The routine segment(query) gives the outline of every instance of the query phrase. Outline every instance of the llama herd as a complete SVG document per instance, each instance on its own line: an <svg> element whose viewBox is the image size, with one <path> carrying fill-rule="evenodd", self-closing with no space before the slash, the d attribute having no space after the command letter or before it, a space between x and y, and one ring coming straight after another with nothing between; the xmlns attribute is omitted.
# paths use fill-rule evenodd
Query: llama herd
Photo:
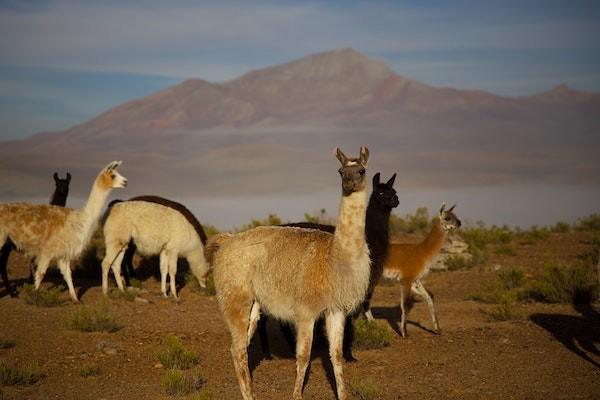
<svg viewBox="0 0 600 400"><path fill-rule="evenodd" d="M362 146L358 158L347 157L338 147L334 151L339 163L342 192L336 226L305 223L258 227L234 234L222 233L207 239L198 220L181 204L155 196L141 196L111 203L105 214L103 229L106 250L102 265L102 291L107 294L109 271L113 272L118 288L123 291L122 271L128 285L132 254L160 255L161 289L164 296L168 296L167 277L171 295L177 299L175 280L178 257L185 257L193 274L203 287L212 270L220 310L231 336L231 354L242 397L246 400L255 399L248 363L248 346L257 329L264 349L268 355L268 341L266 337L266 318L271 317L292 325L295 333L296 373L293 398L300 399L310 358L315 323L323 318L332 363L338 400L348 396L343 377L343 359L352 360L351 343L352 317L361 312L372 321L370 302L376 286L382 276L401 280L401 335L406 336L406 301L412 291L426 299L436 332L440 331L432 298L421 282L446 239L448 232L461 224L451 208L442 207L429 235L419 244L389 244L389 221L391 210L400 204L394 188L395 173L386 183L380 182L380 173L373 175L371 196L367 198L369 150ZM82 253L101 219L107 198L113 189L126 187L127 181L117 170L121 162L107 164L97 177L85 206L79 210L64 208L70 177L61 181L55 173L56 191L51 205L33 205L25 203L0 204L0 270L8 292L12 294L6 270L9 252L15 248L35 258L35 287L37 291L50 263L55 261L66 282L73 302L78 301L71 277L71 262Z"/></svg>

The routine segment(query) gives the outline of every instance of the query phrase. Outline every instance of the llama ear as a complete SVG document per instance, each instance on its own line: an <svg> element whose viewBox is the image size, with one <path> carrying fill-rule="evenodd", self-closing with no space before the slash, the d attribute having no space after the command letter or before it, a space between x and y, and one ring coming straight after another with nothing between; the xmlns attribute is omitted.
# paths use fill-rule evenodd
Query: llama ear
<svg viewBox="0 0 600 400"><path fill-rule="evenodd" d="M446 211L451 212L452 212L456 206L456 204L454 204L451 208Z"/></svg>
<svg viewBox="0 0 600 400"><path fill-rule="evenodd" d="M54 181L57 182L59 181L59 178L57 173L55 172L53 175Z"/></svg>
<svg viewBox="0 0 600 400"><path fill-rule="evenodd" d="M444 213L445 211L446 204L447 203L443 202L439 212L440 215Z"/></svg>
<svg viewBox="0 0 600 400"><path fill-rule="evenodd" d="M107 171L111 171L115 169L120 165L122 164L122 161L114 161L110 163L105 167L106 172Z"/></svg>
<svg viewBox="0 0 600 400"><path fill-rule="evenodd" d="M343 166L345 166L348 160L344 153L343 153L339 147L336 147L334 150L336 154L335 154L337 158Z"/></svg>
<svg viewBox="0 0 600 400"><path fill-rule="evenodd" d="M70 182L71 180L71 175L68 171L66 177L67 182Z"/></svg>
<svg viewBox="0 0 600 400"><path fill-rule="evenodd" d="M389 188L392 188L395 181L396 175L396 173L395 172L391 178L390 178L386 184Z"/></svg>
<svg viewBox="0 0 600 400"><path fill-rule="evenodd" d="M366 167L367 165L368 160L369 156L369 151L367 147L365 146L361 146L360 153L360 161L362 165Z"/></svg>
<svg viewBox="0 0 600 400"><path fill-rule="evenodd" d="M380 174L378 171L373 177L372 181L373 185L373 188L377 187L380 183Z"/></svg>

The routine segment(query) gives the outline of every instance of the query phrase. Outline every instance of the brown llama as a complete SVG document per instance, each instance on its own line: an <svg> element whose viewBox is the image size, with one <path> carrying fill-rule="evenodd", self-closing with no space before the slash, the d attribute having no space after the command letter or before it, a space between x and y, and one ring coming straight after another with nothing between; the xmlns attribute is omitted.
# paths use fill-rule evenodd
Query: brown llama
<svg viewBox="0 0 600 400"><path fill-rule="evenodd" d="M429 274L431 264L439 253L447 239L448 232L461 226L461 222L453 212L456 204L446 211L444 202L428 236L421 243L391 243L389 248L388 257L385 263L383 277L400 280L401 284L401 300L400 304L402 313L400 325L400 333L405 338L407 334L406 330L407 314L406 303L410 296L411 290L425 299L428 306L436 333L441 333L436 314L434 303L430 294L424 287L420 280Z"/></svg>
<svg viewBox="0 0 600 400"><path fill-rule="evenodd" d="M67 173L67 177L64 179L59 178L56 172L53 175L55 185L55 189L50 201L50 205L54 205L63 207L65 206L69 191L69 186L71 179L70 173ZM7 273L7 265L11 252L15 249L15 245L9 238L0 250L0 270L6 289L7 293L9 293L11 297L15 297L16 293L10 286ZM30 281L33 282L33 259L30 265Z"/></svg>
<svg viewBox="0 0 600 400"><path fill-rule="evenodd" d="M57 259L58 266L68 286L70 295L73 301L78 301L73 285L70 266L70 262L79 256L88 244L98 221L107 198L113 189L125 187L127 180L115 170L122 163L115 161L107 165L99 174L95 180L89 197L84 207L78 210L62 207L47 205L35 205L24 203L14 203L0 204L0 243L4 244L9 236L19 250L35 257L37 265L34 286L37 291L51 261Z"/></svg>
<svg viewBox="0 0 600 400"><path fill-rule="evenodd" d="M248 344L256 329L261 310L278 319L294 323L297 331L296 356L296 377L293 394L294 399L301 399L304 380L309 361L315 321L324 314L330 354L339 400L347 399L342 368L342 347L345 317L362 302L369 285L370 267L369 250L365 239L366 187L366 169L369 152L362 146L359 158L348 158L336 147L336 155L341 164L339 171L342 182L342 195L335 234L309 229L271 226L255 228L235 235L219 236L213 243L219 248L214 255L214 280L220 307L232 337L231 353L242 396L246 400L255 399L248 364Z"/></svg>

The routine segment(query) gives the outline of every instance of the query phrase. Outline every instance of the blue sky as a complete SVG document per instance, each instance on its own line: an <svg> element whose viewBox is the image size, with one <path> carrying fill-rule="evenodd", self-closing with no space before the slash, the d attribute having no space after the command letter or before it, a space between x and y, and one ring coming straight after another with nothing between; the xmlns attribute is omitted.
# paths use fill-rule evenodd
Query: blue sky
<svg viewBox="0 0 600 400"><path fill-rule="evenodd" d="M232 79L249 70L287 61L313 53L347 46L385 61L399 74L434 85L487 90L497 94L515 96L544 91L560 83L582 90L600 91L600 2L593 1L276 1L223 2L219 1L56 1L0 0L0 140L25 137L37 132L64 129L84 121L121 102L148 94L190 77L219 81Z"/></svg>

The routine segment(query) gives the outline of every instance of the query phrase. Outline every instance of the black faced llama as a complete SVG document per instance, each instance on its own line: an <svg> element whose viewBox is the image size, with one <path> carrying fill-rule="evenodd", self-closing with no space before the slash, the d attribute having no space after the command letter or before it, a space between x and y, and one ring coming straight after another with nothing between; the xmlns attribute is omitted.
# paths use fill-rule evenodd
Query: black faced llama
<svg viewBox="0 0 600 400"><path fill-rule="evenodd" d="M445 204L443 204L428 236L420 243L394 243L390 244L389 254L384 267L384 277L401 280L401 298L400 302L402 313L400 325L400 334L406 338L406 330L407 312L405 305L412 291L425 298L429 308L435 331L441 333L439 326L432 297L422 284L421 279L428 275L431 263L438 254L446 241L448 232L461 226L461 222L453 212L455 205L445 211Z"/></svg>
<svg viewBox="0 0 600 400"><path fill-rule="evenodd" d="M61 180L56 172L53 175L55 185L55 189L49 204L63 207L65 206L69 191L69 186L71 179L70 173L67 173L67 177ZM7 291L10 295L12 297L16 296L16 292L11 289L8 278L7 271L7 264L10 254L15 248L14 244L9 238L0 250L0 271ZM30 265L30 280L33 281L33 261Z"/></svg>
<svg viewBox="0 0 600 400"><path fill-rule="evenodd" d="M71 275L70 262L79 256L88 244L98 221L107 198L114 188L122 188L126 186L127 180L117 172L116 168L120 165L120 161L114 161L107 165L99 174L95 180L89 197L84 207L78 210L62 207L47 205L33 205L25 203L16 203L0 204L0 243L4 244L9 237L18 249L36 257L37 266L34 285L37 291L49 265L52 260L57 260L58 266L67 284L72 300L77 303L78 299L74 289Z"/></svg>
<svg viewBox="0 0 600 400"><path fill-rule="evenodd" d="M370 302L376 286L382 275L389 244L389 219L392 209L399 205L399 201L393 186L396 175L395 173L386 183L380 183L380 173L376 173L373 178L373 187L366 213L366 223L365 228L367 244L370 252L371 264L370 281L366 297L360 309L370 321L373 317L370 310ZM344 334L345 332L343 347L344 358L348 361L355 361L351 349L352 348L353 334L352 316L350 314L346 320ZM260 318L258 327L262 349L267 358L271 358L269 347L266 326L267 318ZM335 233L334 225L329 225L301 222L281 225L321 230L330 233ZM287 341L293 344L293 338L288 325L283 324L282 328Z"/></svg>
<svg viewBox="0 0 600 400"><path fill-rule="evenodd" d="M345 316L354 310L364 299L369 284L370 270L369 250L365 238L366 188L366 169L369 151L363 146L359 158L348 158L337 148L336 155L342 166L339 170L342 182L342 196L335 234L331 234L317 230L288 227L259 227L234 235L221 235L214 240L218 249L214 255L214 278L220 307L232 337L231 353L242 396L246 400L255 399L248 367L247 349L249 341L255 331L261 310L281 320L294 322L297 333L296 357L297 372L293 395L293 399L301 399L305 375L310 359L314 323L320 316L324 315L331 356L339 400L348 399L342 369L342 346Z"/></svg>

